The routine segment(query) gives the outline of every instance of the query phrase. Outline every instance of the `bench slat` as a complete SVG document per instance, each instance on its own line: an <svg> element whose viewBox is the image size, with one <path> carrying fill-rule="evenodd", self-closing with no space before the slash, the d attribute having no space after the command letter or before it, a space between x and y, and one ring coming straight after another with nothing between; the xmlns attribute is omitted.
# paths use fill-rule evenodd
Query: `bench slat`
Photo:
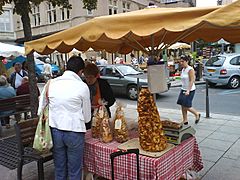
<svg viewBox="0 0 240 180"><path fill-rule="evenodd" d="M1 117L7 117L7 116L19 114L29 112L31 111L30 98L30 94L25 94L27 95L21 95L5 99L0 99L0 112L1 112L11 111L8 113L1 113L0 116Z"/></svg>

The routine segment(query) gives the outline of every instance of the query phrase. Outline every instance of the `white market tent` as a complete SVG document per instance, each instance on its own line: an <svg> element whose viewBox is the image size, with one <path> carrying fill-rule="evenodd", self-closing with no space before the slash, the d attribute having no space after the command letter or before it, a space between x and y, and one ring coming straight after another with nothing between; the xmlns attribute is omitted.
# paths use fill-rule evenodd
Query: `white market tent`
<svg viewBox="0 0 240 180"><path fill-rule="evenodd" d="M191 47L189 44L185 43L176 42L176 43L172 45L167 49L190 49Z"/></svg>
<svg viewBox="0 0 240 180"><path fill-rule="evenodd" d="M7 57L14 56L16 57L22 55L22 57L25 53L25 51L24 47L14 45L3 43L0 42L0 56Z"/></svg>

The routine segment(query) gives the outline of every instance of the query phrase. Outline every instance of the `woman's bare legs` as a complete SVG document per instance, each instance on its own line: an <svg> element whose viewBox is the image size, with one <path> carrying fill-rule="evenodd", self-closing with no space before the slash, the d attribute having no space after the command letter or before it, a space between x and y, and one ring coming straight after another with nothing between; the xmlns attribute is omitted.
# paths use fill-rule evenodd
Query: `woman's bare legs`
<svg viewBox="0 0 240 180"><path fill-rule="evenodd" d="M183 122L183 123L188 122L187 115L187 108L183 106L181 106L182 110Z"/></svg>
<svg viewBox="0 0 240 180"><path fill-rule="evenodd" d="M187 108L187 112L188 111L195 115L196 119L200 118L199 117L200 112L199 114L196 110L196 108L195 110L192 106L191 108Z"/></svg>

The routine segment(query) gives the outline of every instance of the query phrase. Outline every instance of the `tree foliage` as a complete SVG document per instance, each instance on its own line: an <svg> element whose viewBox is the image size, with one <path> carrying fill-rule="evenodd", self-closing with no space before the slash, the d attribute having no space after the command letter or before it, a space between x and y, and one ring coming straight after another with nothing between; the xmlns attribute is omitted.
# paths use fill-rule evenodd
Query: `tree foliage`
<svg viewBox="0 0 240 180"><path fill-rule="evenodd" d="M44 0L0 0L0 15L3 11L3 6L6 4L12 4L14 5L13 10L13 12L21 16L21 20L23 25L24 37L25 41L31 41L32 39L32 35L31 24L29 14L32 13L32 6L34 5L38 5L42 2L44 2ZM29 83L31 91L30 90L31 105L32 109L30 110L34 118L36 115L38 104L37 92L36 79L34 64L34 58L33 53L27 55L27 62L29 74ZM69 0L49 0L45 1L50 3L54 6L60 6L64 8L71 9L71 4L69 4ZM84 5L84 9L92 10L97 8L97 0L82 0Z"/></svg>
<svg viewBox="0 0 240 180"><path fill-rule="evenodd" d="M12 4L14 5L13 10L13 12L21 16L21 19L23 26L24 35L25 41L31 41L32 39L32 35L31 24L29 15L32 11L31 12L32 5L39 5L44 0L0 0L0 13L3 12L3 6L6 4ZM37 87L36 83L37 84L35 72L35 66L33 53L31 53L27 55L27 61L29 77L29 88L31 89L30 93L31 111L33 117L36 117L37 110L38 106ZM70 9L71 7L68 0L48 0L49 3L52 3L53 6L62 6L62 7Z"/></svg>
<svg viewBox="0 0 240 180"><path fill-rule="evenodd" d="M83 6L84 4L83 8L89 10L90 11L96 9L97 9L97 2L99 1L95 0L82 0L83 2Z"/></svg>

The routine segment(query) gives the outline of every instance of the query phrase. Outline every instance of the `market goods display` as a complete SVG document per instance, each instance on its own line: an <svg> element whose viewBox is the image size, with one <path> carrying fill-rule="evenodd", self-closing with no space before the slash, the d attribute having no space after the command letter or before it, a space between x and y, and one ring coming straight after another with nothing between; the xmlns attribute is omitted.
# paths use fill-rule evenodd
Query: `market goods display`
<svg viewBox="0 0 240 180"><path fill-rule="evenodd" d="M123 107L120 105L118 105L118 107L116 109L114 123L113 130L114 128L114 138L117 142L122 143L128 141L129 137L127 125L126 120L124 114Z"/></svg>
<svg viewBox="0 0 240 180"><path fill-rule="evenodd" d="M93 114L92 121L92 125L91 129L92 137L95 138L101 138L99 139L103 142L108 142L112 141L113 137L112 136L111 129L109 123L109 118L107 110L105 106L103 105L98 108L95 109Z"/></svg>
<svg viewBox="0 0 240 180"><path fill-rule="evenodd" d="M100 128L102 120L102 119L101 115L102 117L104 113L103 111L104 111L102 106L100 107L95 109L93 114L92 121L91 131L93 139L94 138L100 138Z"/></svg>
<svg viewBox="0 0 240 180"><path fill-rule="evenodd" d="M138 123L139 139L140 145L144 151L157 152L164 150L167 146L167 141L164 135L162 128L162 123L155 103L152 95L148 89L149 88L142 88L139 95L138 103L138 107L137 109L139 114Z"/></svg>
<svg viewBox="0 0 240 180"><path fill-rule="evenodd" d="M164 120L163 119L162 124L164 128L179 129L183 126L182 125L181 123L173 122L169 120Z"/></svg>
<svg viewBox="0 0 240 180"><path fill-rule="evenodd" d="M100 140L105 143L111 142L113 139L112 133L111 130L109 121L109 117L104 117L102 120L101 124L100 133Z"/></svg>

